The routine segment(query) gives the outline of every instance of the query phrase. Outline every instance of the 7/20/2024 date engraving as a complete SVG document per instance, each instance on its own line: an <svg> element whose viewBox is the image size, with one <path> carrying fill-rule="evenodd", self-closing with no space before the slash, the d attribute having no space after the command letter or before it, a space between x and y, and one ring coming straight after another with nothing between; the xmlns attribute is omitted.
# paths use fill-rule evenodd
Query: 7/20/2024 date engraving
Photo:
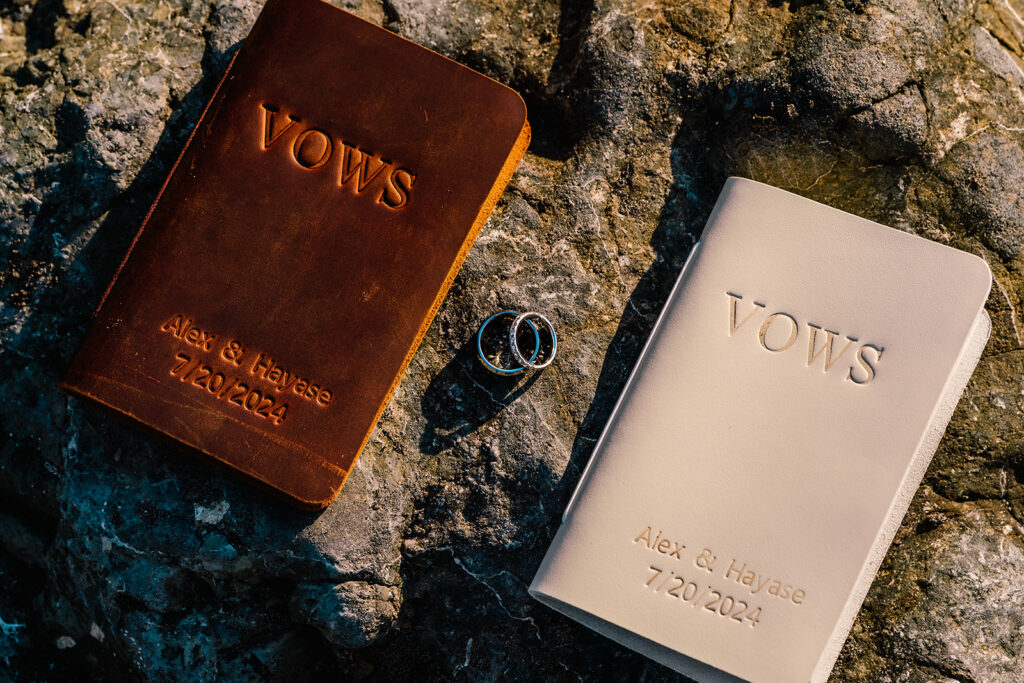
<svg viewBox="0 0 1024 683"><path fill-rule="evenodd" d="M653 565L648 568L654 573L643 585L657 593L661 592L666 596L679 599L682 604L688 604L699 609L740 624L747 624L752 628L758 624L761 613L761 607L753 607L746 602L724 594L708 585L700 586L695 581L688 581L671 571L667 572Z"/></svg>
<svg viewBox="0 0 1024 683"><path fill-rule="evenodd" d="M181 381L209 392L218 400L224 400L250 413L268 420L275 425L281 424L287 416L288 404L275 405L274 398L243 382L237 377L228 377L203 363L201 358L193 358L183 353L178 353L174 358L179 362L171 369L170 374L178 377Z"/></svg>

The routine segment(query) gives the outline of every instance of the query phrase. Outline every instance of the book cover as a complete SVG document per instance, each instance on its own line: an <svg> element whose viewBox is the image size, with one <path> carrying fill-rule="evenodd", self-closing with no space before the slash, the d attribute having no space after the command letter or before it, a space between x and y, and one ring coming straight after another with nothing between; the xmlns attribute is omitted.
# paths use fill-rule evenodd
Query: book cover
<svg viewBox="0 0 1024 683"><path fill-rule="evenodd" d="M96 402L243 474L302 507L320 509L337 495L478 233L524 153L530 138L524 101L510 88L320 0L269 0L219 85L139 231L61 385L67 391Z"/></svg>
<svg viewBox="0 0 1024 683"><path fill-rule="evenodd" d="M699 681L825 681L866 593L987 340L991 326L984 308L992 274L982 259L747 179L729 179L677 282L605 428L529 591L537 600Z"/></svg>

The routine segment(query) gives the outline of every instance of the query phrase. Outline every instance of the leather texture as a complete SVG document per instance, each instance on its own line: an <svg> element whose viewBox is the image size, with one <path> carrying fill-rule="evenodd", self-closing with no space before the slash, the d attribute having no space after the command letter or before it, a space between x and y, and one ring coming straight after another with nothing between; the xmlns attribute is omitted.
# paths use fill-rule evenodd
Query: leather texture
<svg viewBox="0 0 1024 683"><path fill-rule="evenodd" d="M337 495L480 229L530 142L525 105L516 92L474 71L319 0L269 0L223 78L119 269L61 386L71 393L86 397L247 476L303 508L320 509Z"/></svg>
<svg viewBox="0 0 1024 683"><path fill-rule="evenodd" d="M727 182L702 236L678 280L604 430L529 592L538 600L699 681L825 682L874 576L988 339L990 324L983 307L992 282L987 264L976 256L910 235L753 181L733 178Z"/></svg>

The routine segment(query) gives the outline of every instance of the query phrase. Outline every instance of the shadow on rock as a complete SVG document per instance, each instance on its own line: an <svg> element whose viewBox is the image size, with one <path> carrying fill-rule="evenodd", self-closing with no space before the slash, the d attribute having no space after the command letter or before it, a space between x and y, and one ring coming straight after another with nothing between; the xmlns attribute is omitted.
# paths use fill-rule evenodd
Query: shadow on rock
<svg viewBox="0 0 1024 683"><path fill-rule="evenodd" d="M420 438L420 451L429 455L435 455L452 446L497 415L526 391L538 377L538 373L504 376L488 371L476 358L476 338L474 334L457 351L449 362L430 382L423 395L421 405L426 424Z"/></svg>
<svg viewBox="0 0 1024 683"><path fill-rule="evenodd" d="M653 263L640 279L630 295L607 351L598 379L594 396L574 440L568 465L560 484L563 506L574 488L612 411L690 252L697 240L712 209L719 190L728 174L702 160L701 141L694 139L693 128L685 127L676 134L672 144L672 159L673 183L650 241L656 255ZM558 528L553 519L551 534Z"/></svg>

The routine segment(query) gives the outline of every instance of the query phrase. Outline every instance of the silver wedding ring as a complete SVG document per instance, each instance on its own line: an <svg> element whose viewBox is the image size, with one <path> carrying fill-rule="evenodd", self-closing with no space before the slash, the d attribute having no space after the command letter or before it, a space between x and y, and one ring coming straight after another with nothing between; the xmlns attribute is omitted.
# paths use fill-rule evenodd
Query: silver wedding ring
<svg viewBox="0 0 1024 683"><path fill-rule="evenodd" d="M526 369L541 369L548 366L553 361L557 348L557 339L554 328L548 319L541 314L533 312L521 313L509 310L496 313L485 320L478 330L476 343L478 357L488 370L501 375L513 375L521 373ZM512 321L507 339L512 356L519 365L511 368L501 367L487 358L483 351L483 337L486 329L495 319L509 317ZM519 327L525 323L533 333L533 351L528 357L522 351L517 338ZM534 320L540 321L551 335L551 349L540 362L536 362L542 350L541 335Z"/></svg>
<svg viewBox="0 0 1024 683"><path fill-rule="evenodd" d="M553 325L546 317L539 313L533 312L520 313L513 321L509 333L509 341L513 356L521 366L535 370L543 369L552 363L557 353L557 336ZM552 346L550 352L542 362L536 363L537 350L535 350L531 358L527 359L518 346L517 333L521 323L526 322L536 330L533 320L540 321L550 334Z"/></svg>

